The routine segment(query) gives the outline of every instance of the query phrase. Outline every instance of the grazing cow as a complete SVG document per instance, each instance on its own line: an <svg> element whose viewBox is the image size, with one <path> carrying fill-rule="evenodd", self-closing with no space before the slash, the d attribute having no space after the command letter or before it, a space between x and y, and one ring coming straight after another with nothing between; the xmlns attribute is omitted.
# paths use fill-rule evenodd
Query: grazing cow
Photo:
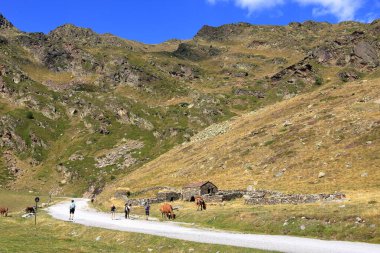
<svg viewBox="0 0 380 253"><path fill-rule="evenodd" d="M173 207L169 204L166 203L161 206L160 211L162 215L162 217L165 217L169 219L169 220L171 219L175 219L176 216L173 211Z"/></svg>
<svg viewBox="0 0 380 253"><path fill-rule="evenodd" d="M2 207L0 207L0 215L4 216L5 218L8 214L8 208Z"/></svg>
<svg viewBox="0 0 380 253"><path fill-rule="evenodd" d="M28 206L30 207L26 207L25 212L28 213L33 213L34 214L36 212L35 207L31 206L33 207Z"/></svg>
<svg viewBox="0 0 380 253"><path fill-rule="evenodd" d="M195 201L197 208L197 212L200 208L201 212L202 210L206 210L206 204L203 198L199 196L197 197L196 197Z"/></svg>

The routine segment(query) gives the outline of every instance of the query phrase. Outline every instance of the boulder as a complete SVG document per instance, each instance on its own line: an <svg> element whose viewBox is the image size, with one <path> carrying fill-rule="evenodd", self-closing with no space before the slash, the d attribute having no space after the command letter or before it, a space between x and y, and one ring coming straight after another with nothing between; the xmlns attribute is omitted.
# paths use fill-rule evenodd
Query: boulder
<svg viewBox="0 0 380 253"><path fill-rule="evenodd" d="M355 46L353 51L354 55L361 59L361 63L367 65L369 65L375 67L379 66L379 57L375 48L370 44L367 42L363 41L361 42L360 42Z"/></svg>
<svg viewBox="0 0 380 253"><path fill-rule="evenodd" d="M339 78L344 82L346 82L356 80L360 78L359 73L355 70L346 70L348 71L343 71L338 73Z"/></svg>

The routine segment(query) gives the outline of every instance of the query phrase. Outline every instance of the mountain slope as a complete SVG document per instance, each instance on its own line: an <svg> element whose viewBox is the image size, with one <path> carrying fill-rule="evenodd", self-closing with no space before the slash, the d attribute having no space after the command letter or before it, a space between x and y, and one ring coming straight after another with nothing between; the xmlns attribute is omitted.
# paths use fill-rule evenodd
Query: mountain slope
<svg viewBox="0 0 380 253"><path fill-rule="evenodd" d="M244 189L249 185L259 188L279 190L287 192L305 192L310 193L355 190L378 190L380 179L379 165L380 161L380 78L365 80L344 85L332 85L307 94L301 95L233 119L222 125L214 125L195 136L194 141L180 145L145 165L137 171L130 174L105 191L103 197L112 197L116 187L128 187L134 192L153 186L171 186L180 187L190 182L210 180L223 189Z"/></svg>
<svg viewBox="0 0 380 253"><path fill-rule="evenodd" d="M200 131L209 126L292 97L335 84L339 85L354 80L374 77L378 74L379 36L379 20L369 24L346 22L335 25L314 22L292 23L286 26L256 26L242 23L226 25L219 27L204 26L192 40L184 41L173 40L157 45L146 45L138 42L125 40L109 34L98 34L90 29L77 27L70 24L63 25L47 34L22 32L0 15L0 186L14 189L24 189L61 194L99 194L107 184L136 171L143 165L179 144L189 140Z"/></svg>

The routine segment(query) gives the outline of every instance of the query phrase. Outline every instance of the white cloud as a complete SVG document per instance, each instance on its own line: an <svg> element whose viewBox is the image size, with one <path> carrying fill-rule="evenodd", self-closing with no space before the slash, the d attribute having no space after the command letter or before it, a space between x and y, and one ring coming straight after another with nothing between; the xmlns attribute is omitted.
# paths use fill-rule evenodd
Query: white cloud
<svg viewBox="0 0 380 253"><path fill-rule="evenodd" d="M336 16L339 21L350 20L354 20L356 13L363 5L365 0L206 0L211 4L215 4L219 2L224 2L233 1L239 8L247 9L250 13L264 9L273 8L290 2L294 2L304 6L309 5L314 6L313 13L314 16L321 16L330 14Z"/></svg>
<svg viewBox="0 0 380 253"><path fill-rule="evenodd" d="M229 1L227 0L207 0L208 3L212 4L216 4L218 2L225 1Z"/></svg>
<svg viewBox="0 0 380 253"><path fill-rule="evenodd" d="M246 9L251 13L255 11L262 10L260 9L272 8L276 6L284 4L285 0L233 0L237 6L241 8ZM211 4L215 4L219 2L226 2L231 0L206 0Z"/></svg>
<svg viewBox="0 0 380 253"><path fill-rule="evenodd" d="M363 23L371 23L375 20L379 18L378 13L372 12L367 13L363 18L362 18L357 21L359 21Z"/></svg>
<svg viewBox="0 0 380 253"><path fill-rule="evenodd" d="M236 5L242 8L247 9L248 9L250 13L254 12L255 11L268 8L272 8L276 6L284 4L284 0L235 0Z"/></svg>
<svg viewBox="0 0 380 253"><path fill-rule="evenodd" d="M302 5L313 5L318 6L313 9L313 15L317 16L321 16L331 14L337 17L339 21L350 20L355 20L355 15L357 11L363 4L363 0L328 0L294 0Z"/></svg>

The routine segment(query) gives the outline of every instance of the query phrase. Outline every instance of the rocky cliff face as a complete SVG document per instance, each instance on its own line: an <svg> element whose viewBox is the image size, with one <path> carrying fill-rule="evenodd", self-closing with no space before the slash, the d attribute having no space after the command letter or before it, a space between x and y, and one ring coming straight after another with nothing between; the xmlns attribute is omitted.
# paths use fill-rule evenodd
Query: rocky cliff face
<svg viewBox="0 0 380 253"><path fill-rule="evenodd" d="M1 177L0 185L12 187L48 190L55 187L58 192L72 192L72 185L76 185L75 193L101 191L105 184L133 171L176 145L189 140L198 132L214 123L218 123L238 114L264 107L275 102L317 89L322 85L338 84L378 73L380 47L379 40L379 22L375 20L372 24L350 23L333 24L310 22L292 23L287 26L256 26L244 23L226 25L219 27L204 26L191 41L169 41L160 45L145 45L141 43L125 40L109 34L98 34L90 29L80 28L70 24L61 26L47 34L20 32L4 16L0 16L0 160L0 173L13 175L9 181ZM134 148L125 147L126 143L140 143ZM28 178L37 178L28 184Z"/></svg>
<svg viewBox="0 0 380 253"><path fill-rule="evenodd" d="M0 29L7 29L12 28L14 27L12 23L5 18L1 13L0 15Z"/></svg>

